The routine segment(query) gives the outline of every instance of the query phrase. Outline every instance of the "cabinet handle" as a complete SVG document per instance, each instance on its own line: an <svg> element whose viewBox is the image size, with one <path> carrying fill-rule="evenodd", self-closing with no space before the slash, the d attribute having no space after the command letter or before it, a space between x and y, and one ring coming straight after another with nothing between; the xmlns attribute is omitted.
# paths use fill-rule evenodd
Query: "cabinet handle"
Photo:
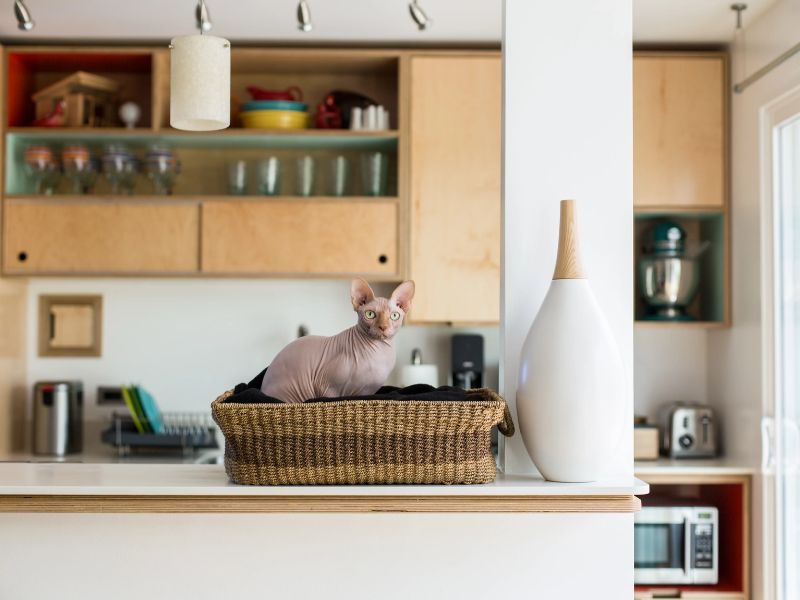
<svg viewBox="0 0 800 600"><path fill-rule="evenodd" d="M23 262L24 262L27 260L28 256L26 252L22 251L18 253L18 261Z"/></svg>
<svg viewBox="0 0 800 600"><path fill-rule="evenodd" d="M388 262L388 258L387 255L383 254L382 254L378 256L378 261L380 264L384 264Z"/></svg>

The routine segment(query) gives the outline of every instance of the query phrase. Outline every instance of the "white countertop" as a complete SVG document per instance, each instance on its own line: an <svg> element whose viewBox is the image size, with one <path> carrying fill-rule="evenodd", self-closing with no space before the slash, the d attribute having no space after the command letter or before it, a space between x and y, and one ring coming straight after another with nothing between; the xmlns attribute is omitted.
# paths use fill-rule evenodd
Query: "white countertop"
<svg viewBox="0 0 800 600"><path fill-rule="evenodd" d="M633 477L612 479L590 483L563 483L547 482L540 478L529 476L498 474L496 482L477 485L375 485L353 486L239 486L229 481L222 465L174 464L92 464L83 463L9 462L0 464L0 495L53 495L222 496L373 496L507 496L523 497L536 496L626 496L648 494L649 485Z"/></svg>
<svg viewBox="0 0 800 600"><path fill-rule="evenodd" d="M653 461L635 461L634 472L637 477L650 475L752 475L759 471L758 466L745 464L740 461L736 461L726 457L711 459L675 459L663 458Z"/></svg>

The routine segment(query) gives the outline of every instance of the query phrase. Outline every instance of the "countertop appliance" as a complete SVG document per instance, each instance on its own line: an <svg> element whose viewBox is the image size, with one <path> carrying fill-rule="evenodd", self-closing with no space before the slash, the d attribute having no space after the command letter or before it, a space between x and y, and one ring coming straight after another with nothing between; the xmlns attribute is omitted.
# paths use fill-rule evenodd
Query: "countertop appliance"
<svg viewBox="0 0 800 600"><path fill-rule="evenodd" d="M709 506L647 506L634 515L634 580L636 584L656 585L661 584L698 584L713 585L718 583L719 539L719 517L717 508Z"/></svg>
<svg viewBox="0 0 800 600"><path fill-rule="evenodd" d="M484 354L484 341L483 336L474 334L457 334L452 336L451 342L452 360L452 379L453 385L465 389L479 388L483 387Z"/></svg>
<svg viewBox="0 0 800 600"><path fill-rule="evenodd" d="M692 301L698 289L700 271L698 257L706 246L692 255L686 252L686 232L679 224L669 221L658 221L648 233L639 260L639 285L643 300L647 307L646 320L684 321L693 319L686 312L686 308Z"/></svg>
<svg viewBox="0 0 800 600"><path fill-rule="evenodd" d="M662 408L660 414L660 423L662 440L661 447L664 454L673 458L711 458L717 455L716 427L713 409L704 405L688 403L673 403Z"/></svg>
<svg viewBox="0 0 800 600"><path fill-rule="evenodd" d="M61 456L82 451L82 431L83 387L80 381L47 381L34 384L34 406L33 433L35 454Z"/></svg>

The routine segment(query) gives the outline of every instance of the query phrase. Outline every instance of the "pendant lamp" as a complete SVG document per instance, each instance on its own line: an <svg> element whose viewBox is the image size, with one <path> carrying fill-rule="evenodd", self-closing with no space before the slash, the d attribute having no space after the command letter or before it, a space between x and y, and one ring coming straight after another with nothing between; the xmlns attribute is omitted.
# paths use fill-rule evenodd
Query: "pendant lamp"
<svg viewBox="0 0 800 600"><path fill-rule="evenodd" d="M174 38L170 43L171 56L170 125L177 129L191 131L211 131L227 128L230 124L230 42L223 38L202 34L205 28L199 20L200 34ZM206 9L201 0L197 8Z"/></svg>

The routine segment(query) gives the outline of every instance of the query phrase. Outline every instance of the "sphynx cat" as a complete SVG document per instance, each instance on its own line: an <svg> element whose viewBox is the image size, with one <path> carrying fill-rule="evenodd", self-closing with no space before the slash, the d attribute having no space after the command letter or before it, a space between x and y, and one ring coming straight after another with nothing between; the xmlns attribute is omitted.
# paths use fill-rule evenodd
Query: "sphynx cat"
<svg viewBox="0 0 800 600"><path fill-rule="evenodd" d="M351 284L351 299L354 310L359 314L357 324L333 336L307 336L296 339L279 352L264 375L261 392L287 403L299 403L309 399L323 397L348 397L374 394L384 384L396 361L393 339L401 327L414 295L414 281L403 282L395 289L390 298L376 297L367 282L356 278Z"/></svg>

